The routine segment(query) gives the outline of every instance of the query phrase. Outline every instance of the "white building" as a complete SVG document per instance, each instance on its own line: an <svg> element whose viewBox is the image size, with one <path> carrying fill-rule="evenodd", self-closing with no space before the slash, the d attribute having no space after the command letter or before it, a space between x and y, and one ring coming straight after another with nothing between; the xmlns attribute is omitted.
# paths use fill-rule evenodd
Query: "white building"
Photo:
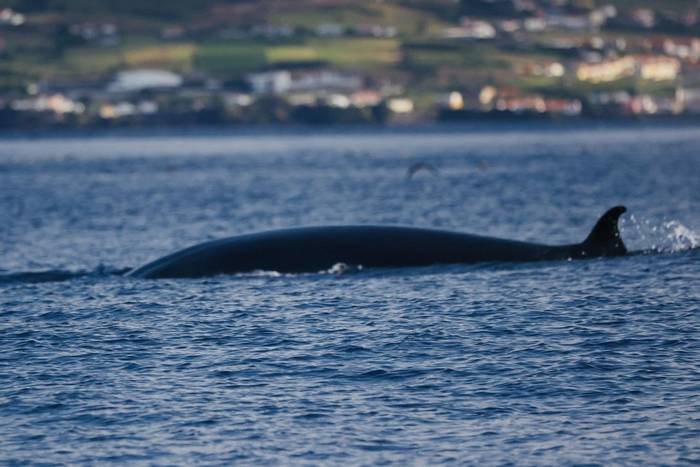
<svg viewBox="0 0 700 467"><path fill-rule="evenodd" d="M286 94L292 92L298 93L303 92L332 91L354 91L361 88L363 84L362 78L357 75L327 70L306 71L293 73L288 70L254 73L247 76L254 94Z"/></svg>
<svg viewBox="0 0 700 467"><path fill-rule="evenodd" d="M327 70L313 71L301 72L292 76L291 91L304 91L335 90L353 91L362 87L363 83L362 78L358 75Z"/></svg>
<svg viewBox="0 0 700 467"><path fill-rule="evenodd" d="M388 100L387 106L392 112L400 114L407 114L413 112L414 108L414 104L412 100L407 98L393 98Z"/></svg>
<svg viewBox="0 0 700 467"><path fill-rule="evenodd" d="M31 98L16 100L11 103L11 109L18 111L51 112L58 114L74 113L79 114L85 112L85 106L81 102L75 101L61 94L55 94L51 95L39 95Z"/></svg>
<svg viewBox="0 0 700 467"><path fill-rule="evenodd" d="M157 89L176 88L181 86L183 81L182 77L175 73L165 70L156 70L142 69L140 70L130 70L117 73L113 81L108 84L107 89L110 92L135 92L148 89Z"/></svg>
<svg viewBox="0 0 700 467"><path fill-rule="evenodd" d="M269 72L251 73L247 78L252 90L256 94L283 94L289 91L291 87L292 79L291 73L288 71L271 71Z"/></svg>
<svg viewBox="0 0 700 467"><path fill-rule="evenodd" d="M573 31L584 31L593 28L594 26L588 16L557 15L549 15L546 21L547 27L564 30Z"/></svg>
<svg viewBox="0 0 700 467"><path fill-rule="evenodd" d="M459 27L446 28L443 32L443 37L455 39L492 39L496 37L497 30L490 22L468 18L462 18Z"/></svg>
<svg viewBox="0 0 700 467"><path fill-rule="evenodd" d="M324 23L317 26L315 30L317 35L321 37L340 37L344 35L346 30L345 26L341 24L333 23Z"/></svg>

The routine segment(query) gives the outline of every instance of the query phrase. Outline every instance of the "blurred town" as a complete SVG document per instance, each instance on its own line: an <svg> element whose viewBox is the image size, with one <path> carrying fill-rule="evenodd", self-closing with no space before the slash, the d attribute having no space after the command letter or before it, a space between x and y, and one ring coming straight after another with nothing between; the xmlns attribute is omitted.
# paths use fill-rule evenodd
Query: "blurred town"
<svg viewBox="0 0 700 467"><path fill-rule="evenodd" d="M698 0L402 0L367 1L335 0L174 0L170 2L62 0L0 0L0 128L25 129L163 125L332 124L413 122L494 119L642 118L700 115L700 5Z"/></svg>

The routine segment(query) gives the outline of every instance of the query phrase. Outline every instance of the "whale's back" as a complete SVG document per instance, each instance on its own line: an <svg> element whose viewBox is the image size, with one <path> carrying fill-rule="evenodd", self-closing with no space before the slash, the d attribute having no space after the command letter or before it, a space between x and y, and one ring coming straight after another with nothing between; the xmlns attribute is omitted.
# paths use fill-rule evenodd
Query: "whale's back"
<svg viewBox="0 0 700 467"><path fill-rule="evenodd" d="M357 266L380 267L422 266L436 264L490 262L518 262L572 258L576 259L624 255L627 251L618 231L618 221L625 208L619 205L608 210L598 221L584 242L572 245L552 246L439 230L392 226L333 226L287 229L250 234L199 244L152 262L129 273L133 277L155 278L197 277L255 271L259 270L286 273L324 271L339 263Z"/></svg>
<svg viewBox="0 0 700 467"><path fill-rule="evenodd" d="M404 227L382 226L329 226L279 230L239 236L200 244L175 253L148 264L132 272L131 276L152 278L175 277L198 277L260 270L286 273L323 271L339 263L357 266L376 267L420 266L443 263L459 263L497 261L526 261L540 259L549 250L545 246L446 231Z"/></svg>

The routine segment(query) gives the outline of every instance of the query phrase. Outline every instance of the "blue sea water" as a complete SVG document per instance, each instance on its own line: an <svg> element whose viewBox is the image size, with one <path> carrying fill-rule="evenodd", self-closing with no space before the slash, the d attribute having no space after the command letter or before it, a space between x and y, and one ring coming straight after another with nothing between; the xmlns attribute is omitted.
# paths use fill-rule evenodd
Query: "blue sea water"
<svg viewBox="0 0 700 467"><path fill-rule="evenodd" d="M700 132L699 126L536 126L484 127L444 127L379 130L158 132L129 134L16 136L0 140L0 464L392 464L525 465L696 464L700 462ZM602 212L616 204L628 205L621 232L630 249L647 253L623 258L525 264L469 265L288 275L265 272L191 280L144 280L121 277L121 272L191 244L247 232L291 226L360 223L435 227L545 243L570 243L582 240ZM407 168L420 161L432 164L438 173L421 172L407 180Z"/></svg>

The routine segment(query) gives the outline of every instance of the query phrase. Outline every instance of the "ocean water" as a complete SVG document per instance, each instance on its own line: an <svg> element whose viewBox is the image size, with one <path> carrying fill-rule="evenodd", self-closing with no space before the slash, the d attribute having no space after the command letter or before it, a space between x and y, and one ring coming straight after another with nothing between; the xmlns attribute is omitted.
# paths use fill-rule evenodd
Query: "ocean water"
<svg viewBox="0 0 700 467"><path fill-rule="evenodd" d="M4 136L0 144L0 464L340 464L577 465L698 464L700 455L700 126L605 126L444 127L378 130L168 132L86 135ZM442 228L551 244L580 242L606 208L619 204L629 207L620 227L629 249L645 253L623 258L517 264L460 265L283 275L270 271L193 280L146 280L121 277L122 272L191 244L241 233L293 226L335 224L394 224ZM418 161L434 165L435 175L423 170L408 180L407 169Z"/></svg>

